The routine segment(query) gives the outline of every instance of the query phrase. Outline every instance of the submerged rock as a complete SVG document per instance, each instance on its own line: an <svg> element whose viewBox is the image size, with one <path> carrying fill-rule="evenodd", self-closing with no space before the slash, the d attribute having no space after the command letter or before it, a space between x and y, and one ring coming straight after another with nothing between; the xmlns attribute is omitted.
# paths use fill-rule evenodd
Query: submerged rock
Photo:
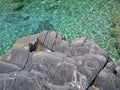
<svg viewBox="0 0 120 90"><path fill-rule="evenodd" d="M119 14L115 16L112 21L112 27L115 28L119 26L120 26L120 14Z"/></svg>
<svg viewBox="0 0 120 90"><path fill-rule="evenodd" d="M19 23L17 22L22 21L29 20L29 16L24 16L21 14L17 14L19 13L15 14L11 13L13 14L7 14L3 17L3 21L11 23Z"/></svg>
<svg viewBox="0 0 120 90"><path fill-rule="evenodd" d="M38 28L40 31L45 30L53 30L54 28L54 26L48 21L50 20L46 20L44 21L39 21L39 25Z"/></svg>
<svg viewBox="0 0 120 90"><path fill-rule="evenodd" d="M6 58L0 62L0 90L53 90L119 90L120 88L120 72L119 68L120 60L119 60L115 62L108 62L109 58L108 53L103 50L93 41L88 40L85 38L79 38L74 40L70 43L68 43L64 37L57 34L56 32L52 31L44 31L38 34L22 38L17 40L12 49ZM27 45L27 49L25 48Z"/></svg>
<svg viewBox="0 0 120 90"><path fill-rule="evenodd" d="M120 54L120 15L117 15L117 16L113 18L112 26L113 30L112 29L111 36L113 36L115 38L115 42L116 48L119 54Z"/></svg>
<svg viewBox="0 0 120 90"><path fill-rule="evenodd" d="M16 2L12 8L13 11L17 11L22 9L24 6L25 5L21 2L17 3Z"/></svg>
<svg viewBox="0 0 120 90"><path fill-rule="evenodd" d="M12 0L12 2L23 2L25 0Z"/></svg>

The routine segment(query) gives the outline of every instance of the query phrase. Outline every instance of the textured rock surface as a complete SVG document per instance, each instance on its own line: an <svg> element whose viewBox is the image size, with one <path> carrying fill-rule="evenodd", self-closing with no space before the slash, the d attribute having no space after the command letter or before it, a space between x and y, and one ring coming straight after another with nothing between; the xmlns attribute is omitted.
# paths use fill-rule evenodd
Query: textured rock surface
<svg viewBox="0 0 120 90"><path fill-rule="evenodd" d="M25 37L21 39L19 39L13 47L14 47L6 56L0 63L0 90L120 90L120 60L119 60L115 62L108 62L109 58L108 54L104 51L93 41L88 40L85 38L79 38L74 40L70 43L67 42L64 37L60 36L56 32L52 31L44 31L39 34L34 35L29 37ZM27 45L27 49L23 48L26 44ZM38 49L38 48L42 48L43 49Z"/></svg>
<svg viewBox="0 0 120 90"><path fill-rule="evenodd" d="M99 88L99 90L120 90L120 60L119 60L115 62L111 62L107 63L106 67L102 70L101 71L98 75L94 83L95 86Z"/></svg>

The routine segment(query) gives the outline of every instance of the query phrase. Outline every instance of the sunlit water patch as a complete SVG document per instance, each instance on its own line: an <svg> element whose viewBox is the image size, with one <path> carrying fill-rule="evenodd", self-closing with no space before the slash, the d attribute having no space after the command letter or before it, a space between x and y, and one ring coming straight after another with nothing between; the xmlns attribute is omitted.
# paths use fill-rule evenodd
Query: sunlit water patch
<svg viewBox="0 0 120 90"><path fill-rule="evenodd" d="M88 39L92 39L96 41L100 46L101 47L109 52L111 58L114 60L119 57L119 56L114 44L114 39L110 36L111 24L111 20L114 16L115 15L120 13L120 2L117 0L67 0L24 0L23 5L24 3L24 7L17 11L18 10L15 11L12 9L15 4L16 6L16 3L11 3L13 2L5 3L9 1L10 0L1 0L0 3L0 52L1 56L11 48L13 43L19 38L25 36L33 34L38 33L45 29L48 29L56 31L60 34L66 36L67 40L70 41L76 38L83 37L87 37Z"/></svg>

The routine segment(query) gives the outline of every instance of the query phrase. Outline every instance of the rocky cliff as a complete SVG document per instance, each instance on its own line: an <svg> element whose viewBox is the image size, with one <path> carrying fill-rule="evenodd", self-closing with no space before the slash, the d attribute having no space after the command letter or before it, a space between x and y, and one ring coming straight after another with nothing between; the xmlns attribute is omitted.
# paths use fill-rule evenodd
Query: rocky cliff
<svg viewBox="0 0 120 90"><path fill-rule="evenodd" d="M88 40L85 38L78 38L74 40L70 43L67 42L65 38L57 34L56 32L52 31L44 31L38 34L26 37L20 38L22 39L17 40L13 47L7 54L3 56L2 60L0 63L0 90L120 90L120 59L115 62L110 61L108 54L103 50L93 41Z"/></svg>

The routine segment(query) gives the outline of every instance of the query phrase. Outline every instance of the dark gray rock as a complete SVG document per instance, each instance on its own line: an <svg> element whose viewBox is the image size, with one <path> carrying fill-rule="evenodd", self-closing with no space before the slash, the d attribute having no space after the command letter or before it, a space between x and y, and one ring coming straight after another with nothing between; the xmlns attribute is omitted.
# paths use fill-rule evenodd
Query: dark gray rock
<svg viewBox="0 0 120 90"><path fill-rule="evenodd" d="M24 68L26 63L28 62L28 57L29 59L30 52L23 50L19 49L16 49L12 50L10 57L11 56L9 59L5 60L2 61L12 64L14 64L22 69Z"/></svg>
<svg viewBox="0 0 120 90"><path fill-rule="evenodd" d="M78 71L83 74L86 75L87 79L88 79L88 83L90 83L87 85L90 85L94 79L95 79L99 72L104 66L107 62L107 60L104 56L100 55L97 55L87 54L83 56L77 56L72 59L75 59L76 60L78 68Z"/></svg>
<svg viewBox="0 0 120 90"><path fill-rule="evenodd" d="M39 35L40 34L34 34L36 35L32 35L24 37L23 37L17 40L16 41L13 45L12 49L17 49L26 50L31 52L35 50L37 42L38 41L37 38Z"/></svg>
<svg viewBox="0 0 120 90"><path fill-rule="evenodd" d="M0 90L12 90L12 89L14 82L14 78L10 78L9 75L10 74L0 74Z"/></svg>
<svg viewBox="0 0 120 90"><path fill-rule="evenodd" d="M120 60L119 60L115 62L109 62L106 66L98 75L94 83L94 85L100 89L101 90L120 90Z"/></svg>
<svg viewBox="0 0 120 90"><path fill-rule="evenodd" d="M0 73L8 73L16 71L19 71L21 69L17 66L9 63L1 62L0 63Z"/></svg>
<svg viewBox="0 0 120 90"><path fill-rule="evenodd" d="M70 51L72 56L82 56L86 54L96 54L106 56L104 57L108 58L108 56L107 52L106 52L102 49L93 41L88 40L85 38L80 38L73 40L70 44Z"/></svg>
<svg viewBox="0 0 120 90"><path fill-rule="evenodd" d="M49 79L53 77L55 72L57 69L58 65L57 64L61 63L63 60L59 57L52 55L49 53L41 52L37 52L39 53L34 53L32 57L32 64L31 69L33 69L43 73L47 75L48 75L48 77Z"/></svg>
<svg viewBox="0 0 120 90"><path fill-rule="evenodd" d="M38 77L35 77L37 76L33 74L28 72L19 72L21 73L17 73L15 79L15 83L13 89L14 90L46 90L42 88L42 80L39 79L41 78L38 79ZM39 83L39 80L41 81ZM41 83L41 85L38 84Z"/></svg>
<svg viewBox="0 0 120 90"><path fill-rule="evenodd" d="M15 72L10 74L4 75L6 74L1 74L0 77L1 78L0 81L0 86L1 84L0 90L48 90L50 89L45 89L44 85L46 84L44 84L45 82L44 78L40 78L40 75L39 77L37 76L33 73L31 73L26 71L22 71L20 72Z"/></svg>
<svg viewBox="0 0 120 90"><path fill-rule="evenodd" d="M51 31L53 32L49 31L45 39L44 44L46 46L50 49L52 49L53 46L55 42L57 37L57 33L53 31Z"/></svg>
<svg viewBox="0 0 120 90"><path fill-rule="evenodd" d="M70 43L65 40L65 38L57 34L56 32L52 31L44 31L39 34L34 35L30 38L28 37L21 40L20 41L13 50L10 51L8 55L4 58L2 62L0 62L0 90L120 90L120 60L119 60L115 62L108 62L109 58L108 54L103 50L93 41L88 40L85 38L79 38L74 40ZM32 46L31 50L29 45L29 47L30 51L19 47L17 49L17 46L21 44L24 45L28 44L32 45ZM41 51L35 51L36 46ZM40 48L44 48L48 50L46 50L43 50ZM49 50L54 52L50 52L46 51ZM25 41L25 43L21 42Z"/></svg>
<svg viewBox="0 0 120 90"><path fill-rule="evenodd" d="M66 40L65 37L63 37L57 34L56 32L52 31L45 31L41 32L38 39L40 40L42 44L43 44L49 49L55 52L61 52L67 54L69 56L70 56L69 51L69 44Z"/></svg>
<svg viewBox="0 0 120 90"><path fill-rule="evenodd" d="M35 50L37 46L37 38L34 40L29 41L29 50L30 52L35 51Z"/></svg>
<svg viewBox="0 0 120 90"><path fill-rule="evenodd" d="M89 48L86 48L85 44L86 40L86 38L80 38L73 40L70 44L70 48L71 56L79 56L79 55L83 56L84 54L88 54L89 52Z"/></svg>
<svg viewBox="0 0 120 90"><path fill-rule="evenodd" d="M62 49L59 51L65 54L70 57L71 57L71 54L69 50L69 43L67 41L63 40L62 41L60 45L62 46L60 48Z"/></svg>
<svg viewBox="0 0 120 90"><path fill-rule="evenodd" d="M61 43L63 39L63 37L59 35L57 35L55 42L52 48L53 51L56 52L60 52L61 50Z"/></svg>
<svg viewBox="0 0 120 90"><path fill-rule="evenodd" d="M43 45L45 40L45 39L49 31L48 31L44 30L46 31L41 32L38 38Z"/></svg>
<svg viewBox="0 0 120 90"><path fill-rule="evenodd" d="M88 84L87 81L88 83L86 76L78 72L76 64L76 61L75 60L68 57L64 54L62 53L56 52L58 53L54 52L36 52L35 54L34 52L31 58L33 59L28 63L30 63L27 68L28 69L29 67L29 71L33 71L40 72L43 77L44 75L44 79L45 77L47 81L53 85L48 87L53 88L57 88L52 90L69 90L68 86L65 85L69 83L71 86L72 90L79 90L81 87L81 90L85 90L83 89L87 88ZM65 87L68 89L63 89ZM79 89L74 89L77 88Z"/></svg>

